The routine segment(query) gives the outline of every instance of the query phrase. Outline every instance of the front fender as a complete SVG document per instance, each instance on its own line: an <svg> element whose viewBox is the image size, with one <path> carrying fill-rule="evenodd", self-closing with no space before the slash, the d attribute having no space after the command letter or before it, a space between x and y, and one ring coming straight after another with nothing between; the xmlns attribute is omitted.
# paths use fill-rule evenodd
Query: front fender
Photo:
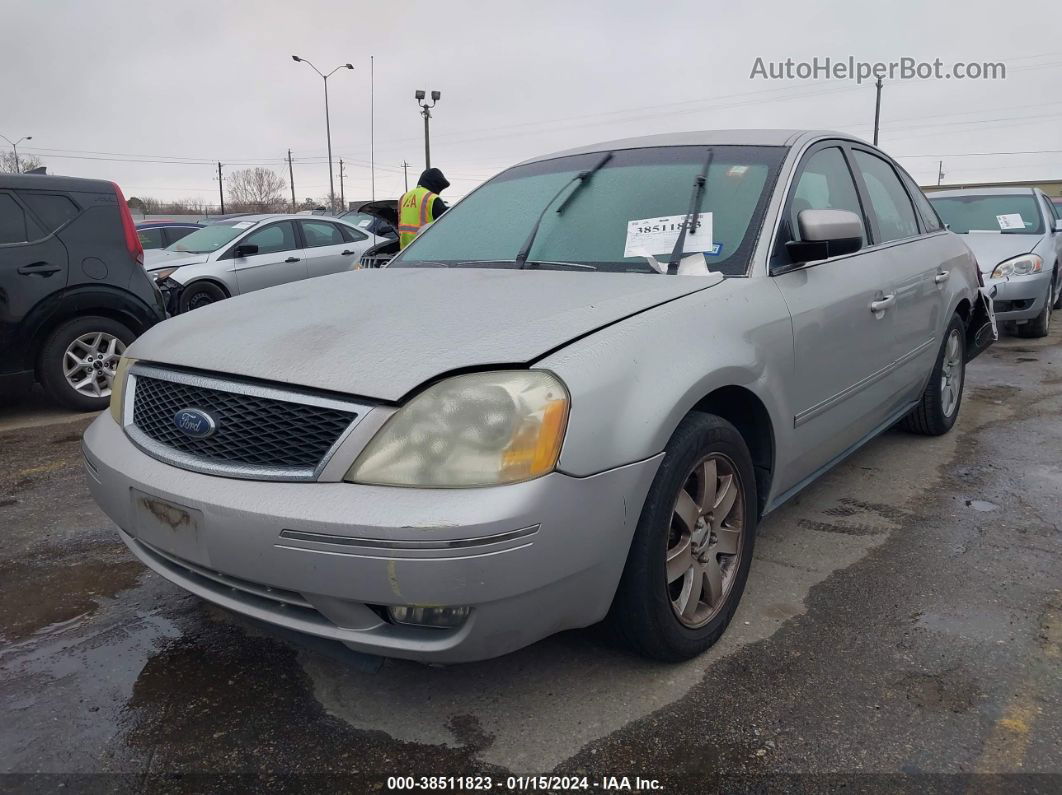
<svg viewBox="0 0 1062 795"><path fill-rule="evenodd" d="M781 296L767 278L729 278L716 287L678 299L587 336L534 364L554 372L566 382L572 397L571 416L558 467L566 473L582 477L660 453L683 417L703 398L722 386L742 386L755 394L765 405L775 430L777 462L789 437L792 427L791 412L786 411L787 382L793 375L792 323ZM663 275L659 278L696 278Z"/></svg>

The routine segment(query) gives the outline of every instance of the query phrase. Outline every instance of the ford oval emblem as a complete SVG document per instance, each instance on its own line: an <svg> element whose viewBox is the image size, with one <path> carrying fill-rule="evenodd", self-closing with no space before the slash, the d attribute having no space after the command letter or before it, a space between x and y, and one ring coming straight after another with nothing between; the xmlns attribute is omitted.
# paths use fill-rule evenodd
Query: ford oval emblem
<svg viewBox="0 0 1062 795"><path fill-rule="evenodd" d="M177 428L188 436L199 439L209 437L216 431L217 423L211 415L204 411L194 408L187 408L177 411L174 417L174 423Z"/></svg>

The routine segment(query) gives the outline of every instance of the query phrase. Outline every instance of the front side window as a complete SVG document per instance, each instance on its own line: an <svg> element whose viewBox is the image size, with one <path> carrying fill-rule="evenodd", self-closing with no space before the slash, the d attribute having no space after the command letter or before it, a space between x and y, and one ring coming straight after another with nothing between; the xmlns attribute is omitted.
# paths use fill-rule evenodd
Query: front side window
<svg viewBox="0 0 1062 795"><path fill-rule="evenodd" d="M297 249L293 224L289 220L269 225L253 232L239 242L239 245L258 245L257 254L270 254Z"/></svg>
<svg viewBox="0 0 1062 795"><path fill-rule="evenodd" d="M789 206L790 228L794 239L799 239L798 215L800 211L808 209L834 209L854 212L862 221L863 215L854 181L840 148L830 147L815 152L807 159L793 191ZM862 243L866 243L865 229Z"/></svg>
<svg viewBox="0 0 1062 795"><path fill-rule="evenodd" d="M632 234L642 238L636 221L644 221L646 230L658 219L679 217L679 226L688 211L694 181L703 168L708 152L706 145L618 150L587 182L572 182L578 174L600 163L605 152L557 158L514 167L492 179L450 210L391 263L393 267L431 266L512 267L541 212L545 213L527 260L530 267L575 267L614 272L654 272L646 257L632 254L645 246L631 244ZM762 221L764 210L786 150L782 147L715 146L699 211L712 214L712 248L705 253L708 268L730 275L745 275ZM670 252L656 242L652 255L665 262Z"/></svg>
<svg viewBox="0 0 1062 795"><path fill-rule="evenodd" d="M891 165L881 158L857 149L854 153L855 163L863 178L870 203L870 209L876 218L882 243L918 235L919 231L913 206L907 193Z"/></svg>
<svg viewBox="0 0 1062 795"><path fill-rule="evenodd" d="M934 196L930 200L945 223L957 234L968 234L972 232L999 232L1005 234L1042 234L1044 230L1041 215L1034 196L1030 194L981 194Z"/></svg>
<svg viewBox="0 0 1062 795"><path fill-rule="evenodd" d="M337 227L331 223L320 221L302 221L301 224L307 248L340 245L344 242L342 235Z"/></svg>

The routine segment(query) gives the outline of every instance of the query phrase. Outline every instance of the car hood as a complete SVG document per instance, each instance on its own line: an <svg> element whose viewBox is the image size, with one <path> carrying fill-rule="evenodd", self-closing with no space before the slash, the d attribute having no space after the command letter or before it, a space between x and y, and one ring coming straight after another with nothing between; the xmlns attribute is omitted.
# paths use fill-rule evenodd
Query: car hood
<svg viewBox="0 0 1062 795"><path fill-rule="evenodd" d="M144 267L149 271L202 263L208 260L210 254L192 254L184 252L169 251L162 249L144 251Z"/></svg>
<svg viewBox="0 0 1062 795"><path fill-rule="evenodd" d="M152 328L129 348L128 355L142 360L261 379L395 402L422 384L448 372L464 369L529 363L576 338L647 309L720 283L719 275L691 276L468 269L397 268L353 271L272 288L220 302L178 316Z"/></svg>
<svg viewBox="0 0 1062 795"><path fill-rule="evenodd" d="M1041 236L1022 234L985 233L971 233L960 236L974 254L977 260L979 268L982 273L989 273L1002 261L1023 254L1031 252L1039 242Z"/></svg>

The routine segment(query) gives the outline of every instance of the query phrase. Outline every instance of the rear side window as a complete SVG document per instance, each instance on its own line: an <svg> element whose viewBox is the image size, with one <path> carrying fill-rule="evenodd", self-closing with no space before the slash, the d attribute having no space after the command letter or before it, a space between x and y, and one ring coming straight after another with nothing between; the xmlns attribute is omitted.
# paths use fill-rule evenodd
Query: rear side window
<svg viewBox="0 0 1062 795"><path fill-rule="evenodd" d="M927 232L933 232L943 229L943 225L932 205L920 189L915 186L910 186L915 205L922 219Z"/></svg>
<svg viewBox="0 0 1062 795"><path fill-rule="evenodd" d="M163 230L159 228L151 228L137 230L138 237L144 249L156 249L164 247L163 234Z"/></svg>
<svg viewBox="0 0 1062 795"><path fill-rule="evenodd" d="M194 232L199 227L167 227L163 229L165 241L165 245L170 245Z"/></svg>
<svg viewBox="0 0 1062 795"><path fill-rule="evenodd" d="M336 226L330 223L315 221L302 221L302 225L307 247L318 247L343 244L343 237Z"/></svg>
<svg viewBox="0 0 1062 795"><path fill-rule="evenodd" d="M913 206L907 193L891 165L881 158L859 150L854 150L854 159L865 183L872 211L876 217L882 240L879 242L887 242L917 235L919 231Z"/></svg>
<svg viewBox="0 0 1062 795"><path fill-rule="evenodd" d="M43 223L45 228L49 234L55 231L77 216L80 212L80 208L68 197L64 195L39 193L20 191L19 195L29 208Z"/></svg>
<svg viewBox="0 0 1062 795"><path fill-rule="evenodd" d="M5 244L26 242L29 238L25 213L22 208L10 195L0 194L0 245Z"/></svg>
<svg viewBox="0 0 1062 795"><path fill-rule="evenodd" d="M835 209L853 212L862 219L863 215L853 178L840 149L832 146L813 153L806 161L792 195L789 214L793 238L799 237L798 213L806 209ZM865 245L866 237L864 229L863 240Z"/></svg>

